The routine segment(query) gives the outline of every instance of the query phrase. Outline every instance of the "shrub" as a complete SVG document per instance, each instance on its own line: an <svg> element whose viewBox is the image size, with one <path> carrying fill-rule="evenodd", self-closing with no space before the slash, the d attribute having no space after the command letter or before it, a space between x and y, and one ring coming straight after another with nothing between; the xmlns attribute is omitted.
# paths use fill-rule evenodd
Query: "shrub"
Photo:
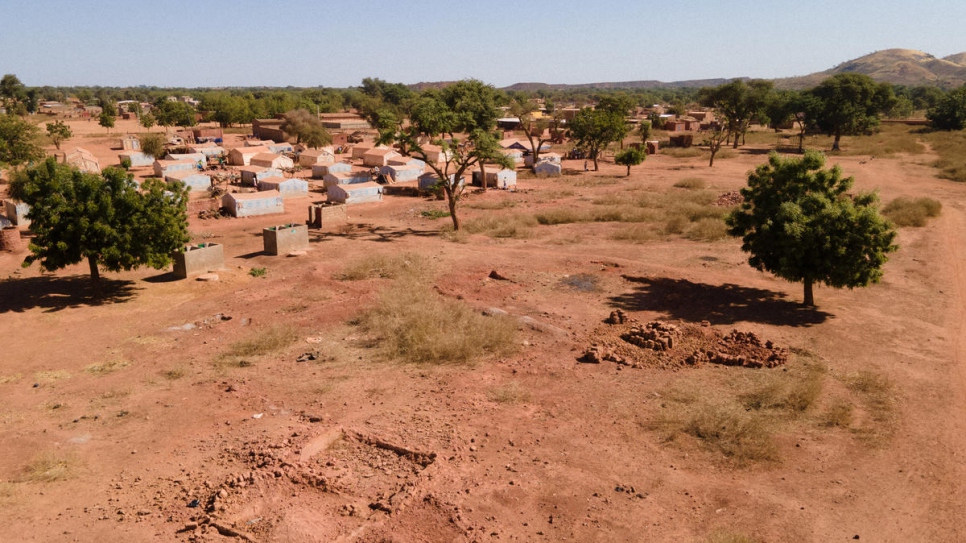
<svg viewBox="0 0 966 543"><path fill-rule="evenodd" d="M677 188L682 188L691 190L702 189L706 188L706 180L699 178L686 178L676 182L673 186Z"/></svg>
<svg viewBox="0 0 966 543"><path fill-rule="evenodd" d="M264 267L260 267L258 268L253 268L249 271L249 275L253 277L262 277L266 275L268 270Z"/></svg>
<svg viewBox="0 0 966 543"><path fill-rule="evenodd" d="M294 343L299 337L298 331L294 327L285 325L277 325L256 332L251 338L232 344L226 355L231 357L259 356L276 352L285 348Z"/></svg>
<svg viewBox="0 0 966 543"><path fill-rule="evenodd" d="M727 238L727 227L724 221L719 218L711 218L707 217L699 219L691 225L690 229L687 231L686 236L690 239L698 241L715 241Z"/></svg>
<svg viewBox="0 0 966 543"><path fill-rule="evenodd" d="M932 218L937 217L941 213L942 205L939 201L926 197L922 197L914 199L905 197L899 197L888 203L882 210L882 214L889 218L892 222L898 226L904 226L921 227L925 225L928 218Z"/></svg>
<svg viewBox="0 0 966 543"><path fill-rule="evenodd" d="M425 277L431 274L431 267L420 255L409 253L395 255L377 254L365 256L349 264L336 278L340 280L347 280L351 281L375 278L394 279L405 276L410 277Z"/></svg>

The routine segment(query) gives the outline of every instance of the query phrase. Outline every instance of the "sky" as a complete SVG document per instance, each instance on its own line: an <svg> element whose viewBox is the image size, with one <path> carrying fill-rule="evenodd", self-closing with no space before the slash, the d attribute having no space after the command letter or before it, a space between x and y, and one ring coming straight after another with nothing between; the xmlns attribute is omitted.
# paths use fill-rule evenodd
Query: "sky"
<svg viewBox="0 0 966 543"><path fill-rule="evenodd" d="M475 78L502 88L517 82L580 83L655 80L669 82L696 79L748 77L776 78L810 74L884 48L916 49L940 57L966 52L962 23L966 20L966 3L962 0L897 1L893 0L685 0L669 1L563 0L555 2L434 0L399 2L368 0L314 1L186 0L0 0L0 74L13 73L27 86L121 86L200 87L250 86L341 87L358 86L366 76L407 84Z"/></svg>

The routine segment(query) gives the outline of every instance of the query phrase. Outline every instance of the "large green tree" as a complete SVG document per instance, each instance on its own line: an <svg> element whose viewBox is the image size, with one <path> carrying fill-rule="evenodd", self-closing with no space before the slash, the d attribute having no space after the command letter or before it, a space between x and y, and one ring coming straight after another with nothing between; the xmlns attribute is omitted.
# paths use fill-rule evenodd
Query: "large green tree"
<svg viewBox="0 0 966 543"><path fill-rule="evenodd" d="M283 122L281 128L287 135L296 137L297 143L303 143L307 146L313 148L318 148L331 143L332 139L327 130L325 129L317 115L304 109L297 109L285 113Z"/></svg>
<svg viewBox="0 0 966 543"><path fill-rule="evenodd" d="M867 75L856 73L841 73L827 79L811 90L811 94L821 102L816 118L816 123L824 132L834 137L832 150L839 150L841 136L865 134L874 131L879 125L879 114L889 110L894 105L895 97L891 86L885 83L877 83Z"/></svg>
<svg viewBox="0 0 966 543"><path fill-rule="evenodd" d="M44 152L39 143L39 129L34 124L12 115L0 115L0 165L15 166L43 158Z"/></svg>
<svg viewBox="0 0 966 543"><path fill-rule="evenodd" d="M189 104L184 102L169 100L165 98L158 101L155 105L154 114L158 124L167 127L171 126L190 127L196 125L195 109Z"/></svg>
<svg viewBox="0 0 966 543"><path fill-rule="evenodd" d="M763 80L753 80L747 83L743 80L738 79L718 87L701 89L699 100L703 105L714 108L717 115L724 119L728 131L734 138L733 147L737 148L739 144L739 137L743 139L745 133L753 120L757 118L761 121L765 116L766 107L772 99L774 91L772 82Z"/></svg>
<svg viewBox="0 0 966 543"><path fill-rule="evenodd" d="M586 150L593 161L595 171L599 170L599 157L609 144L620 140L627 135L628 130L624 114L614 110L584 108L577 112L568 124L570 130L571 138L575 140L577 147Z"/></svg>
<svg viewBox="0 0 966 543"><path fill-rule="evenodd" d="M961 87L948 93L938 102L936 106L928 111L927 116L933 128L940 130L961 130L966 127L966 85Z"/></svg>
<svg viewBox="0 0 966 543"><path fill-rule="evenodd" d="M147 179L139 189L132 176L119 168L109 167L100 174L85 173L51 159L18 173L10 187L11 196L30 205L28 216L35 235L29 246L31 253L24 261L25 267L37 261L44 270L53 271L87 260L95 290L99 280L99 267L112 271L131 270L144 265L159 269L170 264L172 253L188 242L186 213L187 191L181 184L168 185L157 179Z"/></svg>
<svg viewBox="0 0 966 543"><path fill-rule="evenodd" d="M740 190L745 202L726 217L730 235L742 237L742 250L750 253L749 264L756 269L770 272L784 279L804 283L804 305L814 306L813 285L818 282L836 288L865 286L880 279L887 254L897 249L893 242L897 232L878 214L878 201L875 193L847 194L853 184L853 178L843 178L839 168L824 169L824 155L808 150L802 158L782 158L773 152L767 163L759 166L749 175L747 187Z"/></svg>
<svg viewBox="0 0 966 543"><path fill-rule="evenodd" d="M73 134L69 126L67 126L62 120L58 120L52 123L46 123L46 129L48 136L54 144L58 151L62 142L71 138Z"/></svg>
<svg viewBox="0 0 966 543"><path fill-rule="evenodd" d="M615 164L627 166L627 176L629 176L631 172L631 167L643 163L646 158L646 154L643 149L634 147L629 147L615 154Z"/></svg>

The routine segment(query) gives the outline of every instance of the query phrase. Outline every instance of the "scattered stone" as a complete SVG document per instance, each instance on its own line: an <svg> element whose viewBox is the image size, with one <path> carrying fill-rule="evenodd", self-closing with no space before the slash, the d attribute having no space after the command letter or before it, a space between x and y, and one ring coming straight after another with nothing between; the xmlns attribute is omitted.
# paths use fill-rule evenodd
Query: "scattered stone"
<svg viewBox="0 0 966 543"><path fill-rule="evenodd" d="M744 202L744 198L739 191L730 191L720 195L717 200L713 205L720 207L731 207L739 205Z"/></svg>
<svg viewBox="0 0 966 543"><path fill-rule="evenodd" d="M493 270L489 273L488 277L495 280L514 282L512 280L496 271L497 270Z"/></svg>
<svg viewBox="0 0 966 543"><path fill-rule="evenodd" d="M304 353L297 358L297 362L302 362L319 360L320 356L320 351L313 351Z"/></svg>
<svg viewBox="0 0 966 543"><path fill-rule="evenodd" d="M616 325L617 324L625 324L628 319L625 313L622 310L618 309L616 311L612 311L609 317L604 321L608 324Z"/></svg>

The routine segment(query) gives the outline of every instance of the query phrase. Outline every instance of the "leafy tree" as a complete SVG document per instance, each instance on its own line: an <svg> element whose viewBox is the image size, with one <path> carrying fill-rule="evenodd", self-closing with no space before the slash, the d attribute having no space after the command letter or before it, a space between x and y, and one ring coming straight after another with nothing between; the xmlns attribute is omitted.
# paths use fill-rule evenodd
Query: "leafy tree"
<svg viewBox="0 0 966 543"><path fill-rule="evenodd" d="M529 142L533 157L533 165L539 161L539 157L542 146L552 140L552 136L548 134L545 138L544 133L552 126L556 129L557 123L555 120L546 118L535 118L535 114L538 110L535 104L526 99L524 102L516 101L511 107L511 112L520 119L520 123Z"/></svg>
<svg viewBox="0 0 966 543"><path fill-rule="evenodd" d="M961 130L966 127L966 85L950 92L944 96L934 108L928 111L927 116L933 128L940 130Z"/></svg>
<svg viewBox="0 0 966 543"><path fill-rule="evenodd" d="M106 128L108 132L115 126L115 117L111 115L105 110L100 114L99 119L99 125Z"/></svg>
<svg viewBox="0 0 966 543"><path fill-rule="evenodd" d="M222 128L226 128L235 124L248 123L252 121L253 117L248 101L242 97L224 94L220 94L212 98L207 98L202 100L202 107L213 112L213 120L219 123Z"/></svg>
<svg viewBox="0 0 966 543"><path fill-rule="evenodd" d="M730 133L734 136L733 148L737 149L739 145L739 136L743 138L753 119L765 117L765 109L770 100L773 93L773 83L765 80L753 80L747 83L742 80L735 80L718 87L701 89L699 99L702 105L713 107L724 120Z"/></svg>
<svg viewBox="0 0 966 543"><path fill-rule="evenodd" d="M298 143L304 143L308 146L314 148L321 147L331 142L331 137L321 123L317 116L304 109L297 109L285 113L283 122L281 128L286 134L296 137Z"/></svg>
<svg viewBox="0 0 966 543"><path fill-rule="evenodd" d="M35 160L43 158L44 152L38 141L40 133L36 125L12 115L0 115L0 165L17 166Z"/></svg>
<svg viewBox="0 0 966 543"><path fill-rule="evenodd" d="M155 118L159 124L166 127L170 126L189 127L196 125L195 111L190 104L184 102L168 100L165 98L158 101L155 106Z"/></svg>
<svg viewBox="0 0 966 543"><path fill-rule="evenodd" d="M653 123L649 120L641 120L639 125L638 132L641 138L642 143L646 143L646 142L650 137L652 129Z"/></svg>
<svg viewBox="0 0 966 543"><path fill-rule="evenodd" d="M627 128L624 114L616 111L584 108L577 112L568 125L570 129L571 136L576 142L578 147L586 150L593 161L595 171L599 170L598 160L600 155L610 143L617 141L626 136Z"/></svg>
<svg viewBox="0 0 966 543"><path fill-rule="evenodd" d="M829 135L834 136L833 150L839 150L841 135L854 135L870 133L879 126L879 114L891 108L895 99L892 89L887 83L877 83L867 75L855 73L841 73L826 79L811 91L811 94L820 100L821 104L816 120L818 126Z"/></svg>
<svg viewBox="0 0 966 543"><path fill-rule="evenodd" d="M27 89L15 74L5 74L0 80L0 102L7 110L9 114L26 114Z"/></svg>
<svg viewBox="0 0 966 543"><path fill-rule="evenodd" d="M45 271L53 271L87 260L93 285L97 290L100 266L110 271L130 270L145 265L159 269L170 264L172 253L188 242L186 213L187 191L181 184L168 185L157 179L147 179L139 190L131 175L118 168L109 167L101 174L85 173L51 159L21 172L13 181L10 188L11 196L30 205L29 217L35 236L29 246L31 253L24 261L25 268L37 260Z"/></svg>
<svg viewBox="0 0 966 543"><path fill-rule="evenodd" d="M629 147L615 154L615 164L627 166L627 176L630 176L631 167L641 164L646 158L646 153L641 149L633 147Z"/></svg>
<svg viewBox="0 0 966 543"><path fill-rule="evenodd" d="M141 151L146 154L152 156L156 159L160 160L166 155L166 151L164 139L160 134L149 134L141 139Z"/></svg>
<svg viewBox="0 0 966 543"><path fill-rule="evenodd" d="M464 188L460 181L465 173L481 162L490 161L508 168L510 160L501 153L497 140L492 134L498 114L496 88L476 80L464 80L449 86L441 92L429 93L423 97L436 102L435 104L424 103L425 111L433 113L427 124L415 122L411 130L398 129L396 139L409 147L411 155L421 159L432 169L437 176L447 199L454 230L460 230L461 222L458 212L458 204ZM448 134L467 133L465 141L453 136L452 141L439 141L448 157L442 164L430 161L419 139L420 134L432 136L426 129Z"/></svg>
<svg viewBox="0 0 966 543"><path fill-rule="evenodd" d="M703 143L709 147L710 154L709 167L713 167L713 163L716 155L725 143L729 140L732 135L730 128L731 124L714 123Z"/></svg>
<svg viewBox="0 0 966 543"><path fill-rule="evenodd" d="M148 113L141 115L139 122L142 127L149 131L156 123L156 119L152 113Z"/></svg>
<svg viewBox="0 0 966 543"><path fill-rule="evenodd" d="M62 142L71 138L73 134L69 126L67 126L62 120L58 120L52 123L46 123L46 130L48 135L58 151Z"/></svg>
<svg viewBox="0 0 966 543"><path fill-rule="evenodd" d="M751 254L749 264L756 269L770 272L784 279L804 283L804 305L814 307L813 284L817 282L836 288L865 286L880 279L887 254L898 249L893 243L896 233L891 224L879 215L876 193L847 194L853 184L853 178L842 178L840 168L824 169L824 155L808 150L803 157L784 159L774 153L749 176L747 188L740 190L745 202L726 217L730 235L742 237L742 250Z"/></svg>

